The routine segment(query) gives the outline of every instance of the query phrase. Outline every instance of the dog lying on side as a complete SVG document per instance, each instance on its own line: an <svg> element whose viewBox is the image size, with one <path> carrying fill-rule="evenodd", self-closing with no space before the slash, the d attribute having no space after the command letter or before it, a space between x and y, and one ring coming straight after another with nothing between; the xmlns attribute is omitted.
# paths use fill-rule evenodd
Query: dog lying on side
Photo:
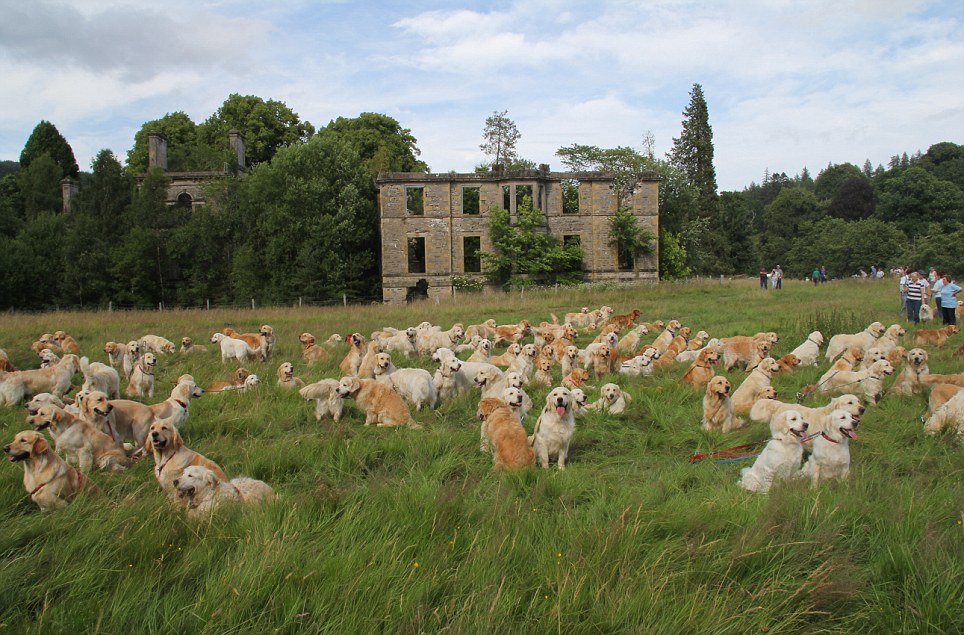
<svg viewBox="0 0 964 635"><path fill-rule="evenodd" d="M752 466L741 470L741 478L737 483L743 488L752 492L767 493L774 482L789 479L799 471L803 452L801 440L809 426L799 411L791 409L774 414L770 422L771 438Z"/></svg>
<svg viewBox="0 0 964 635"><path fill-rule="evenodd" d="M198 517L208 514L220 505L230 502L238 502L246 504L255 504L273 500L276 496L271 487L262 481L246 477L239 477L226 481L209 468L202 465L192 465L185 468L180 476L172 481L177 496L189 516Z"/></svg>
<svg viewBox="0 0 964 635"><path fill-rule="evenodd" d="M495 398L487 398L480 401L476 415L481 422L480 444L482 451L493 452L493 468L497 471L515 470L530 466L534 461L535 452L528 444L526 432L512 408L503 401Z"/></svg>

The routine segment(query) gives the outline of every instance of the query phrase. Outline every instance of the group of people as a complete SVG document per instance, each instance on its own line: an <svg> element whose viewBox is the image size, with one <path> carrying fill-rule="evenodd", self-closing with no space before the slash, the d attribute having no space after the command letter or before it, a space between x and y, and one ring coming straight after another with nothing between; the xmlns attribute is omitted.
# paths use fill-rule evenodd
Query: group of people
<svg viewBox="0 0 964 635"><path fill-rule="evenodd" d="M934 298L937 311L941 316L944 325L955 325L956 321L957 296L961 289L949 272L938 272L932 267L927 278L920 271L912 271L908 266L900 278L899 283L899 290L901 302L901 312L906 311L908 320L916 323L920 322L921 309L926 304L930 298Z"/></svg>
<svg viewBox="0 0 964 635"><path fill-rule="evenodd" d="M863 279L869 278L874 279L880 279L884 277L885 273L883 268L879 268L875 266L872 266L869 275L864 269L860 269L859 277Z"/></svg>
<svg viewBox="0 0 964 635"><path fill-rule="evenodd" d="M827 270L826 266L822 266L818 269L815 269L810 276L811 280L815 286L828 281L828 277Z"/></svg>
<svg viewBox="0 0 964 635"><path fill-rule="evenodd" d="M771 283L773 289L782 289L783 270L779 264L773 270L768 272L764 267L760 267L760 287L765 290L768 289Z"/></svg>

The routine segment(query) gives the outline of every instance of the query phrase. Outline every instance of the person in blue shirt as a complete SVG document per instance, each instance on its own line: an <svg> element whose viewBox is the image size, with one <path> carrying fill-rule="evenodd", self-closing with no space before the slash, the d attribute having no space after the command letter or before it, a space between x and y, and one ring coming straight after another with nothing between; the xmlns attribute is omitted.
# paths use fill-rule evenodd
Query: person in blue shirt
<svg viewBox="0 0 964 635"><path fill-rule="evenodd" d="M938 298L938 302L942 316L944 325L956 325L956 320L957 294L960 292L961 288L951 277L950 273L945 273L943 277L943 286L940 287Z"/></svg>

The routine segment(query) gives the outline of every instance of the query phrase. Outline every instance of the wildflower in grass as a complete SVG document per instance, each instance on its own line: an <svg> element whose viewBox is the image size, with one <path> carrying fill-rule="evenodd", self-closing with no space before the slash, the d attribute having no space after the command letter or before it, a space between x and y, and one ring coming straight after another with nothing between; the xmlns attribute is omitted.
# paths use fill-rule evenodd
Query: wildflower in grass
<svg viewBox="0 0 964 635"><path fill-rule="evenodd" d="M417 569L421 566L420 565L417 561L413 563L413 569Z"/></svg>

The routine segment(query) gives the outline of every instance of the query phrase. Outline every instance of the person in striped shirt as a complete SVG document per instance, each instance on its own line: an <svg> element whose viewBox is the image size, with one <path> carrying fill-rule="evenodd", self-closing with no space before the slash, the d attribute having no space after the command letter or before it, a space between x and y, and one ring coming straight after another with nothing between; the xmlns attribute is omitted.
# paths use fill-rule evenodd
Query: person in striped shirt
<svg viewBox="0 0 964 635"><path fill-rule="evenodd" d="M911 279L907 289L907 312L908 320L912 322L919 323L920 319L920 310L922 305L927 299L927 295L929 288L927 281L923 278L919 272L915 271L911 273Z"/></svg>

